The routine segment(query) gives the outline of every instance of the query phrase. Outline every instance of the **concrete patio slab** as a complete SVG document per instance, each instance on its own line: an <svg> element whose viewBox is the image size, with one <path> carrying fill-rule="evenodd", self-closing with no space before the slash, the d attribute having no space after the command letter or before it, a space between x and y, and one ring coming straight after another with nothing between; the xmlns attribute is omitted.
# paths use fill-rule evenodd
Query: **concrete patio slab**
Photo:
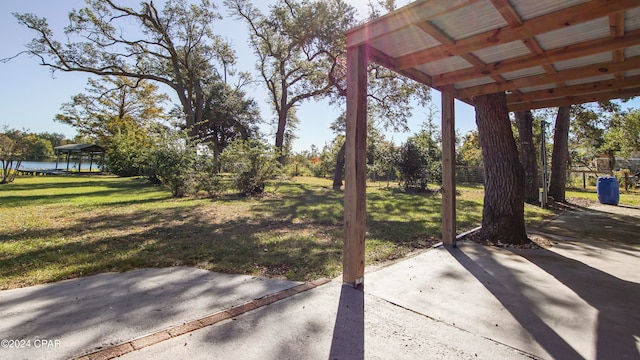
<svg viewBox="0 0 640 360"><path fill-rule="evenodd" d="M637 359L640 355L640 314L637 310L640 303L640 284L626 281L550 250L523 250L515 251L472 244L463 244L457 249L438 249L367 276L367 291L375 295L427 316L546 359ZM638 261L626 264L630 271L640 271ZM606 254L615 261L615 254Z"/></svg>
<svg viewBox="0 0 640 360"><path fill-rule="evenodd" d="M102 274L50 284L19 289L0 291L0 340L25 340L22 348L0 348L0 359L65 359L84 354L101 348L108 347L163 329L195 319L298 285L296 282L217 273L186 267L175 267L159 269L144 269L121 273Z"/></svg>
<svg viewBox="0 0 640 360"><path fill-rule="evenodd" d="M328 284L226 321L125 355L121 359L302 359L531 359L528 355L498 343L394 305L369 293L341 285L340 281L334 281Z"/></svg>

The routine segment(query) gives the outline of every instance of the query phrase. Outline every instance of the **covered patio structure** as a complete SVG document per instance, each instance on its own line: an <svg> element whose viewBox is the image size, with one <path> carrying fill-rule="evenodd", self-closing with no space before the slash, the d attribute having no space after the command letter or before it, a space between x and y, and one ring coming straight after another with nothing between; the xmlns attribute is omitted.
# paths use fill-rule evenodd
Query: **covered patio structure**
<svg viewBox="0 0 640 360"><path fill-rule="evenodd" d="M630 97L640 95L640 2L636 0L535 0L425 0L415 2L347 32L347 125L345 173L343 281L355 287L364 282L364 257L366 225L366 175L367 63L374 62L421 83L428 85L442 93L442 134L443 172L442 239L445 246L456 247L455 152L455 98L474 106L474 97L506 91L508 111L519 111Z"/></svg>
<svg viewBox="0 0 640 360"><path fill-rule="evenodd" d="M66 171L69 171L70 161L74 156L78 162L78 166L77 171L80 172L81 170L83 158L89 161L89 172L93 170L94 159L100 159L100 164L104 164L106 150L102 147L95 144L68 144L60 146L54 148L56 156L56 169L57 171L61 155L66 157Z"/></svg>

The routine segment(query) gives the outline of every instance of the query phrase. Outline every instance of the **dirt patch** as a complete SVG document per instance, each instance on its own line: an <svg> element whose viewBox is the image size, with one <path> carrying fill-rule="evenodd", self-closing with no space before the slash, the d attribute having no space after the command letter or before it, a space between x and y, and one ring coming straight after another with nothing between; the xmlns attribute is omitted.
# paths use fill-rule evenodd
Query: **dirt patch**
<svg viewBox="0 0 640 360"><path fill-rule="evenodd" d="M550 240L546 238L542 237L538 235L530 235L529 237L532 242L536 244L539 248L549 249L553 246L553 242Z"/></svg>
<svg viewBox="0 0 640 360"><path fill-rule="evenodd" d="M514 249L537 249L550 248L553 244L551 242L545 239L538 236L529 236L531 243L521 244L509 244L503 243L499 241L497 242L491 241L482 236L479 232L471 233L458 241L468 241L472 242L486 246L491 246L507 248Z"/></svg>

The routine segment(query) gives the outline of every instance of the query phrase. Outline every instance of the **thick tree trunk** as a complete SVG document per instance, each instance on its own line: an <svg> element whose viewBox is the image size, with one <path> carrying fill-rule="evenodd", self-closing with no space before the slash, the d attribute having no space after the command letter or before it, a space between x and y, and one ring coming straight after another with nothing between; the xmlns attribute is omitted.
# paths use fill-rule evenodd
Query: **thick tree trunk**
<svg viewBox="0 0 640 360"><path fill-rule="evenodd" d="M520 160L525 172L525 201L532 204L539 204L539 192L538 171L536 151L536 147L534 143L533 134L533 116L531 112L532 111L516 112L515 114L518 126L520 141Z"/></svg>
<svg viewBox="0 0 640 360"><path fill-rule="evenodd" d="M476 121L479 131L485 170L485 191L481 235L489 241L513 244L521 244L529 242L525 229L524 216L524 171L518 157L518 151L509 119L505 92L474 97L476 112Z"/></svg>
<svg viewBox="0 0 640 360"><path fill-rule="evenodd" d="M569 154L568 149L568 134L570 122L570 106L559 107L555 125L554 138L551 165L551 175L549 187L549 194L556 202L563 202L566 200L565 196L567 168Z"/></svg>
<svg viewBox="0 0 640 360"><path fill-rule="evenodd" d="M336 160L336 167L334 172L333 185L333 191L339 191L342 185L343 171L345 163L345 143L343 143L337 155Z"/></svg>

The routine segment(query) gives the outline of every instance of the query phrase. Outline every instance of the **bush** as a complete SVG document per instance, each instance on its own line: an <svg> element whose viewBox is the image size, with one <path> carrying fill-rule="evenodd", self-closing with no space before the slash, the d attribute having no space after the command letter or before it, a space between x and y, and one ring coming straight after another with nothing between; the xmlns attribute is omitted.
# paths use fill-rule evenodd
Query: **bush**
<svg viewBox="0 0 640 360"><path fill-rule="evenodd" d="M156 176L162 183L170 188L174 197L183 197L188 194L195 192L197 188L196 177L196 164L197 158L196 145L184 134L165 134L154 148L150 152L147 163L147 173L151 177Z"/></svg>
<svg viewBox="0 0 640 360"><path fill-rule="evenodd" d="M135 138L124 133L113 136L107 150L108 156L105 161L107 168L112 174L123 177L139 176L143 174L143 169L147 154L145 152L146 147Z"/></svg>
<svg viewBox="0 0 640 360"><path fill-rule="evenodd" d="M212 197L216 197L223 193L226 189L226 187L219 172L219 164L212 156L201 155L196 158L196 168L195 175L196 191L205 191Z"/></svg>
<svg viewBox="0 0 640 360"><path fill-rule="evenodd" d="M418 188L425 191L428 181L429 165L427 157L417 144L411 141L407 141L400 149L400 155L398 163L398 168L406 190Z"/></svg>
<svg viewBox="0 0 640 360"><path fill-rule="evenodd" d="M242 194L246 196L250 196L263 193L266 181L275 177L280 173L280 165L276 159L276 153L271 148L259 141L255 140L236 140L221 153L221 160L223 167L229 172L233 174L233 183L236 189Z"/></svg>
<svg viewBox="0 0 640 360"><path fill-rule="evenodd" d="M313 176L314 172L312 170L310 161L306 158L297 154L296 156L290 158L289 163L284 167L283 172L286 176L292 177L301 176Z"/></svg>

